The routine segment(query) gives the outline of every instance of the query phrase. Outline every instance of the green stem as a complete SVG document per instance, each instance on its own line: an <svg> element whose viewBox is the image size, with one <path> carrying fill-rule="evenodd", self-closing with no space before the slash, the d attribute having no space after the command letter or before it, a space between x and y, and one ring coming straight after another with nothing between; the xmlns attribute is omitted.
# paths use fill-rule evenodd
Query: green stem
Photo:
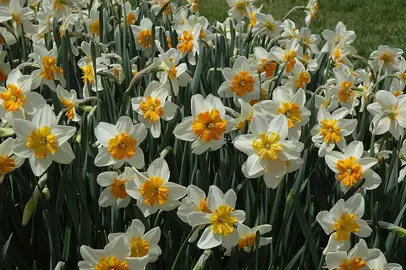
<svg viewBox="0 0 406 270"><path fill-rule="evenodd" d="M186 245L186 244L195 231L199 226L195 226L195 228L193 228L183 242L178 252L174 262L172 266L171 270L175 270L176 268L177 262L179 261L180 255L185 247Z"/></svg>

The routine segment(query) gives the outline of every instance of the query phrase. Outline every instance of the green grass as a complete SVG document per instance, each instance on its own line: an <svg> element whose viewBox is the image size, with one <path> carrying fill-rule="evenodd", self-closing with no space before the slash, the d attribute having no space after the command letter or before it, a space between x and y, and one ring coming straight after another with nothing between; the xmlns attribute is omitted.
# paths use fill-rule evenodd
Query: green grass
<svg viewBox="0 0 406 270"><path fill-rule="evenodd" d="M377 48L379 44L400 48L406 51L406 34L405 36L406 22L404 16L406 13L406 6L404 0L319 0L319 15L310 27L314 33L321 33L325 28L334 29L337 22L341 21L346 25L348 30L354 30L357 36L355 45L360 55L367 56ZM200 14L207 17L211 21L216 19L221 21L227 17L227 11L229 8L225 0L197 0L200 6ZM275 18L280 20L292 7L307 4L307 0L264 0L264 7L262 12L267 13L271 13ZM292 15L295 22L304 21L304 12ZM261 1L257 1L256 6L260 5Z"/></svg>

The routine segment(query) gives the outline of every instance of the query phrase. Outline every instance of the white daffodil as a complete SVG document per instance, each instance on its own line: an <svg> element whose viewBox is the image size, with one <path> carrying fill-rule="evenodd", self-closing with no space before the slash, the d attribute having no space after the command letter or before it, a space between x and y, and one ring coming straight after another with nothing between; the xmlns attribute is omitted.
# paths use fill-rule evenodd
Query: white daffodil
<svg viewBox="0 0 406 270"><path fill-rule="evenodd" d="M98 41L100 38L100 28L99 13L98 6L97 4L92 7L89 12L90 18L86 18L85 21L87 28L89 33L92 34L94 39Z"/></svg>
<svg viewBox="0 0 406 270"><path fill-rule="evenodd" d="M220 99L210 94L204 99L202 95L198 94L191 97L191 104L192 116L184 117L181 123L176 126L174 132L177 139L188 141L192 141L192 153L199 155L210 149L213 151L218 149L225 144L224 134L230 132L234 123L231 117L225 114L225 108Z"/></svg>
<svg viewBox="0 0 406 270"><path fill-rule="evenodd" d="M331 52L333 47L337 45L337 44L341 42L342 43L342 47L351 48L350 46L354 41L356 37L355 32L351 30L347 30L346 26L340 21L341 22L338 22L336 26L335 31L327 30L322 31L322 36L327 42L323 47L321 51L324 52Z"/></svg>
<svg viewBox="0 0 406 270"><path fill-rule="evenodd" d="M349 114L349 110L343 107L336 110L332 114L323 107L319 107L317 118L318 123L311 129L312 140L319 149L318 153L319 157L324 157L328 153L332 151L336 145L342 152L347 145L344 137L350 135L354 131L357 126L357 119L343 119Z"/></svg>
<svg viewBox="0 0 406 270"><path fill-rule="evenodd" d="M57 96L64 108L66 117L71 121L77 122L80 120L80 116L76 113L76 109L75 108L79 105L79 101L77 98L77 92L71 88L70 92L66 90L59 85L58 85L56 90Z"/></svg>
<svg viewBox="0 0 406 270"><path fill-rule="evenodd" d="M131 197L127 193L125 186L127 181L131 181L134 175L134 171L129 167L125 167L123 173L119 175L114 171L109 171L101 173L97 176L97 182L100 186L105 188L100 195L98 202L101 207L108 207L114 204L116 204L118 208L123 208L127 207L131 200Z"/></svg>
<svg viewBox="0 0 406 270"><path fill-rule="evenodd" d="M4 27L0 27L0 48L3 48L3 45L6 44L7 46L11 46L15 44L17 41L13 34L12 34Z"/></svg>
<svg viewBox="0 0 406 270"><path fill-rule="evenodd" d="M49 105L41 105L33 116L32 121L17 119L14 120L14 129L17 135L17 138L13 148L14 153L18 156L24 158L28 158L32 170L35 176L40 176L46 171L53 161L62 164L68 164L72 162L75 156L68 141L74 134L77 128L70 126L64 126L58 125L57 118Z"/></svg>
<svg viewBox="0 0 406 270"><path fill-rule="evenodd" d="M143 97L135 97L131 99L132 104L132 108L138 113L138 119L140 122L145 124L148 129L150 129L151 133L154 138L159 138L161 135L161 124L160 119L167 121L172 120L179 106L167 100L168 96L168 92L167 85L166 86L156 81L152 81L148 85Z"/></svg>
<svg viewBox="0 0 406 270"><path fill-rule="evenodd" d="M260 90L260 86L259 77L251 65L246 57L240 55L234 63L232 68L227 67L223 69L222 73L226 81L222 83L218 90L218 96L228 98L233 97L236 105L239 98L248 101L252 99L257 99L259 95Z"/></svg>
<svg viewBox="0 0 406 270"><path fill-rule="evenodd" d="M316 15L319 9L318 5L317 0L309 0L308 5L307 3L305 13L306 13L305 22L308 27L312 21L316 18Z"/></svg>
<svg viewBox="0 0 406 270"><path fill-rule="evenodd" d="M402 82L399 80L394 79L391 84L390 87L390 92L394 94L397 97L405 93L403 91L404 89L404 84L402 87Z"/></svg>
<svg viewBox="0 0 406 270"><path fill-rule="evenodd" d="M268 79L274 76L275 70L276 72L277 63L275 57L265 49L262 47L255 47L254 49L255 61L254 65L256 70L261 73L265 73L265 77Z"/></svg>
<svg viewBox="0 0 406 270"><path fill-rule="evenodd" d="M281 36L282 40L280 40L280 43L283 44L287 42L289 40L294 38L296 39L300 39L300 33L298 29L296 28L296 24L292 21L288 19L287 19L283 21L280 26L282 28L282 32Z"/></svg>
<svg viewBox="0 0 406 270"><path fill-rule="evenodd" d="M109 68L106 72L111 74L115 79L110 80L112 81L116 81L120 84L124 81L125 77L125 75L121 64L116 63L112 63Z"/></svg>
<svg viewBox="0 0 406 270"><path fill-rule="evenodd" d="M163 72L158 72L157 75L159 79L162 84L169 82L175 96L179 95L179 87L186 87L190 83L192 79L190 75L189 75L187 71L187 67L186 63L179 63L181 58L181 54L179 50L172 48L165 52L164 52L162 48L157 41L157 47L160 52L159 57L161 61L161 66L159 67L163 69Z"/></svg>
<svg viewBox="0 0 406 270"><path fill-rule="evenodd" d="M157 212L159 210L166 211L170 211L181 205L179 200L186 195L186 188L178 184L171 182L169 182L170 172L167 162L162 158L158 158L151 163L146 173L142 173L136 170L133 180L126 183L126 189L128 194L132 197L137 200L137 205L146 217Z"/></svg>
<svg viewBox="0 0 406 270"><path fill-rule="evenodd" d="M400 62L400 58L403 53L403 50L396 48L390 48L389 46L385 45L379 45L378 49L375 51L371 53L370 58L372 58L372 63L371 61L372 66L376 71L380 71L384 73L384 74L388 74L392 73L393 69L398 68Z"/></svg>
<svg viewBox="0 0 406 270"><path fill-rule="evenodd" d="M112 165L116 168L120 168L126 162L136 168L140 168L144 167L144 155L142 150L139 146L144 140L147 135L147 131L145 125L141 123L134 125L130 117L126 116L122 116L118 120L116 125L104 122L100 122L94 129L95 136L102 147L95 159L94 164L99 167L108 166Z"/></svg>
<svg viewBox="0 0 406 270"><path fill-rule="evenodd" d="M297 39L291 39L286 45L286 46L285 50L280 47L276 46L272 47L270 51L276 58L285 68L285 72L291 72L294 66L297 61L297 53L299 49L299 44Z"/></svg>
<svg viewBox="0 0 406 270"><path fill-rule="evenodd" d="M377 188L381 182L380 176L374 172L371 168L378 162L375 158L369 157L362 158L364 147L361 141L353 141L345 148L343 153L335 151L329 152L325 157L326 163L331 170L336 173L336 178L340 183L343 190L346 191L365 178L365 182L362 187L368 190Z"/></svg>
<svg viewBox="0 0 406 270"><path fill-rule="evenodd" d="M288 132L288 138L296 140L299 140L301 133L301 127L308 123L311 112L305 107L306 98L304 90L300 89L294 94L286 88L282 87L279 87L273 91L273 100L269 100L263 101L260 104L263 113L272 117L276 117L278 115L282 115L287 118L289 131Z"/></svg>
<svg viewBox="0 0 406 270"><path fill-rule="evenodd" d="M309 72L308 72L303 64L299 61L297 61L294 65L293 69L292 70L292 74L287 77L289 78L285 81L283 81L283 86L289 89L291 89L295 94L298 89L302 89L305 90L308 83L310 83L311 79Z"/></svg>
<svg viewBox="0 0 406 270"><path fill-rule="evenodd" d="M393 80L392 83L396 81L400 84L399 89L403 91L406 85L406 62L405 58L401 57L400 56L400 61L398 67L396 67L400 70L398 71L394 74L398 79L399 80Z"/></svg>
<svg viewBox="0 0 406 270"><path fill-rule="evenodd" d="M166 21L171 18L171 15L175 12L176 8L176 3L172 2L168 0L154 0L150 2L152 3L151 10L153 12L157 15L162 8L169 2L170 2L163 12L162 16L163 16L164 21Z"/></svg>
<svg viewBox="0 0 406 270"><path fill-rule="evenodd" d="M0 144L0 185L3 181L5 175L11 172L15 169L20 167L23 163L24 159L13 154L13 146L15 143L15 139L11 138L8 138Z"/></svg>
<svg viewBox="0 0 406 270"><path fill-rule="evenodd" d="M16 34L19 35L21 34L21 26L23 26L25 33L34 33L35 31L34 25L30 21L34 16L34 12L31 8L27 7L22 7L19 0L11 0L8 5L8 7L4 6L0 6L0 23L6 22L10 20L12 21L13 27Z"/></svg>
<svg viewBox="0 0 406 270"><path fill-rule="evenodd" d="M140 25L131 25L135 40L137 49L148 49L152 47L152 41L153 43L152 34L152 29L153 25L152 21L148 18L144 18L140 21Z"/></svg>
<svg viewBox="0 0 406 270"><path fill-rule="evenodd" d="M318 47L317 47L320 42L320 36L316 34L312 34L309 28L302 28L300 31L300 40L309 48L312 53L318 53L319 51Z"/></svg>
<svg viewBox="0 0 406 270"><path fill-rule="evenodd" d="M205 192L196 186L194 185L188 185L187 190L186 197L181 200L181 204L178 208L177 214L180 219L184 222L190 224L188 217L189 214L194 212L211 213L207 206L207 198ZM199 230L204 228L204 226L199 226L192 235L188 241L193 242L198 238Z"/></svg>
<svg viewBox="0 0 406 270"><path fill-rule="evenodd" d="M39 94L35 92L30 91L31 87L32 81L29 75L22 75L19 69L15 69L10 72L6 82L6 87L0 86L0 118L6 118L9 123L13 125L13 119L20 118L24 119L26 114L33 115L39 106L46 103L44 98Z"/></svg>
<svg viewBox="0 0 406 270"><path fill-rule="evenodd" d="M71 1L53 0L44 0L42 3L44 9L49 9L53 11L53 15L56 20L58 20L71 14L72 12L72 3Z"/></svg>
<svg viewBox="0 0 406 270"><path fill-rule="evenodd" d="M380 253L380 249L368 249L366 242L362 238L348 253L345 251L339 251L331 252L326 255L326 262L328 270L340 269L346 269L363 270L372 269L369 267L369 263L379 257Z"/></svg>
<svg viewBox="0 0 406 270"><path fill-rule="evenodd" d="M242 100L243 99L239 99L241 110L237 117L233 120L236 124L237 125L233 128L241 131L242 133L244 130L245 125L246 121L248 123L248 127L251 122L254 115L254 109L252 105L251 107L251 104Z"/></svg>
<svg viewBox="0 0 406 270"><path fill-rule="evenodd" d="M207 207L212 213L200 212L194 212L188 215L189 224L192 226L204 225L209 224L209 226L205 229L198 242L197 246L201 249L210 249L221 245L227 249L229 249L238 244L239 236L236 226L245 221L245 212L241 210L234 210L237 198L236 193L231 189L224 194L217 186L210 186L207 201Z"/></svg>
<svg viewBox="0 0 406 270"><path fill-rule="evenodd" d="M181 53L181 58L187 56L188 62L192 65L196 65L196 59L195 55L199 53L199 44L200 34L202 26L198 23L192 26L186 20L184 24L177 28L178 40L178 44L177 48Z"/></svg>
<svg viewBox="0 0 406 270"><path fill-rule="evenodd" d="M272 237L262 237L261 235L265 234L271 231L272 227L272 226L267 224L261 225L251 228L243 224L238 224L237 229L239 235L238 246L239 249L243 249L245 252L249 252L253 251L255 245L257 232L259 232L260 236L259 243L259 247L267 245L271 243L272 239Z"/></svg>
<svg viewBox="0 0 406 270"><path fill-rule="evenodd" d="M327 235L330 235L329 241L323 252L324 255L339 250L343 250L347 251L351 246L350 239L351 233L363 238L369 237L372 231L367 222L361 219L364 214L365 203L362 194L357 193L346 201L341 199L332 207L330 211L322 211L317 214L316 219Z"/></svg>
<svg viewBox="0 0 406 270"><path fill-rule="evenodd" d="M276 188L282 180L287 171L287 165L290 160L296 160L300 158L300 153L303 149L303 144L297 141L291 141L285 140L288 134L288 119L283 115L277 115L270 123L261 115L257 114L252 120L249 128L252 134L238 136L234 142L234 147L248 155L247 161L243 164L242 169L245 176L249 178L256 178L262 175L266 186L272 188Z"/></svg>
<svg viewBox="0 0 406 270"><path fill-rule="evenodd" d="M78 262L78 266L80 270L102 269L144 269L148 261L148 257L146 256L138 258L130 258L130 248L127 239L125 235L120 236L115 238L109 243L101 250L96 250L84 245L80 247L80 251L83 261Z"/></svg>
<svg viewBox="0 0 406 270"><path fill-rule="evenodd" d="M371 260L372 259L370 259L365 262L369 269L374 270L401 270L403 269L402 266L396 263L387 263L387 261L384 254L380 251L379 252L379 257Z"/></svg>
<svg viewBox="0 0 406 270"><path fill-rule="evenodd" d="M254 27L253 26L252 31L254 35L265 36L272 38L274 38L278 36L280 32L281 28L281 22L279 21L275 21L271 14L265 14L258 12L255 15L256 23Z"/></svg>
<svg viewBox="0 0 406 270"><path fill-rule="evenodd" d="M389 131L396 140L399 140L405 134L404 128L406 128L406 95L401 95L397 97L389 91L381 90L376 93L376 102L368 105L367 108L368 112L370 112L373 117L370 129L374 134L378 135L383 134Z"/></svg>
<svg viewBox="0 0 406 270"><path fill-rule="evenodd" d="M354 84L354 78L349 71L350 70L335 68L333 69L335 80L335 86L331 87L329 90L338 100L341 106L345 107L351 110L356 106L357 106L359 102L357 98L358 92L353 90Z"/></svg>
<svg viewBox="0 0 406 270"><path fill-rule="evenodd" d="M83 73L82 78L84 85L83 94L86 98L90 96L89 92L89 88L93 91L95 92L103 90L102 80L100 75L95 75L99 72L108 70L107 69L107 68L104 64L100 63L105 60L100 57L97 57L96 62L96 73L95 73L93 65L93 62L89 61L89 62L80 61L79 60L78 65Z"/></svg>
<svg viewBox="0 0 406 270"><path fill-rule="evenodd" d="M161 231L159 227L154 228L145 233L145 227L143 223L139 220L135 218L127 229L126 233L110 233L108 237L110 242L119 237L125 235L129 245L130 249L130 255L127 257L136 258L147 258L148 262L155 262L162 253L161 249L158 245L161 235Z"/></svg>
<svg viewBox="0 0 406 270"><path fill-rule="evenodd" d="M132 10L132 7L130 2L125 2L124 7L124 9L122 9L123 15L122 20L124 21L124 19L126 20L128 25L135 25L135 23L138 18L139 13L139 9L138 7L134 10ZM124 22L121 24L124 25Z"/></svg>
<svg viewBox="0 0 406 270"><path fill-rule="evenodd" d="M38 64L39 69L35 70L31 73L32 83L32 89L36 89L42 84L47 85L51 90L55 92L56 90L55 80L59 81L62 87L64 87L66 83L64 76L64 72L62 68L57 65L57 47L53 47L53 49L49 51L44 47L39 45L34 44L33 52L28 56L33 59L36 64Z"/></svg>
<svg viewBox="0 0 406 270"><path fill-rule="evenodd" d="M363 70L361 70L357 72L357 77L363 82L358 85L359 90L360 89L362 89L361 98L361 103L360 112L363 112L366 106L367 101L374 87L374 83L371 82L370 76L368 72L362 69ZM398 80L393 80L393 82L396 81Z"/></svg>
<svg viewBox="0 0 406 270"><path fill-rule="evenodd" d="M250 7L252 7L254 0L227 0L227 4L228 4L230 8L228 11L228 15L233 19L240 21L249 16L248 11Z"/></svg>

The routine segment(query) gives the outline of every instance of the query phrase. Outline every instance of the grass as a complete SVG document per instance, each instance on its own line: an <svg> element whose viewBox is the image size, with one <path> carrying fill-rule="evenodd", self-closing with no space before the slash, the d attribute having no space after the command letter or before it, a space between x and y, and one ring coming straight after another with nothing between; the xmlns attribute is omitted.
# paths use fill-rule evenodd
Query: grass
<svg viewBox="0 0 406 270"><path fill-rule="evenodd" d="M342 0L338 1L334 0L319 0L319 15L310 27L313 32L319 34L325 29L334 29L337 22L341 21L346 25L348 30L354 30L357 35L355 45L360 55L367 56L377 48L380 44L403 49L406 52L406 35L403 33L406 28L406 19L403 17L406 12L406 7L404 0ZM207 17L210 21L215 20L224 20L227 16L227 11L229 8L225 0L197 0L200 6L200 14ZM272 14L276 19L280 20L292 7L307 4L307 0L273 0L269 1L264 1L264 7L262 12ZM295 13L292 18L296 23L304 20L304 13L299 14ZM259 6L261 1L257 1L256 6Z"/></svg>

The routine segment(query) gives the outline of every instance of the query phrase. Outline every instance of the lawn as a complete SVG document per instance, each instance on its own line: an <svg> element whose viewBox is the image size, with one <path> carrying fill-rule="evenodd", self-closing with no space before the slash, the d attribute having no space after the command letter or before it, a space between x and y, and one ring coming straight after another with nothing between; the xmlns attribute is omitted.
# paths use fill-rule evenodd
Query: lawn
<svg viewBox="0 0 406 270"><path fill-rule="evenodd" d="M342 21L347 27L347 29L354 30L357 35L357 39L355 45L358 50L360 55L367 56L381 44L385 44L394 47L400 48L406 51L406 19L403 17L406 12L406 6L404 0L333 0L319 0L319 6L320 10L319 15L316 20L310 27L313 32L320 33L327 28L333 29L338 21ZM227 16L228 5L225 0L197 0L200 6L200 11L201 15L205 16L210 20L224 20ZM263 13L271 13L275 19L281 19L292 7L307 4L307 0L273 0L269 1L264 1ZM300 16L304 19L304 13L293 15L294 21L298 23ZM261 1L257 1L256 6L260 5Z"/></svg>

